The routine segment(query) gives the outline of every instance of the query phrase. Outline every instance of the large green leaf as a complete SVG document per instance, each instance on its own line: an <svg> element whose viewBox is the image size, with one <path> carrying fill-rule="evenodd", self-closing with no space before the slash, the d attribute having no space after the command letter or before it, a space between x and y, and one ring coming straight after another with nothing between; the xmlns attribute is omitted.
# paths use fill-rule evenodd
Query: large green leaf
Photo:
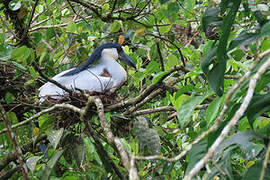
<svg viewBox="0 0 270 180"><path fill-rule="evenodd" d="M213 100L215 101L212 101L206 111L206 121L209 128L212 125L213 121L216 117L219 111L219 109L223 100L223 98L219 97L218 97Z"/></svg>
<svg viewBox="0 0 270 180"><path fill-rule="evenodd" d="M68 23L67 30L67 32L74 33L78 32L77 31L77 27L75 22L71 21L72 22Z"/></svg>
<svg viewBox="0 0 270 180"><path fill-rule="evenodd" d="M188 161L188 165L186 169L185 174L187 174L195 165L205 154L207 151L207 142L205 139L204 141L200 141L200 142L194 145L187 155L188 159L189 159Z"/></svg>
<svg viewBox="0 0 270 180"><path fill-rule="evenodd" d="M52 130L48 133L47 134L48 139L55 150L60 141L63 134L64 129L62 128L58 130Z"/></svg>
<svg viewBox="0 0 270 180"><path fill-rule="evenodd" d="M261 30L261 35L262 37L269 36L270 36L270 21L269 21L265 24L264 24Z"/></svg>
<svg viewBox="0 0 270 180"><path fill-rule="evenodd" d="M11 57L13 59L19 62L21 62L26 59L30 56L30 50L29 48L25 46L21 46L21 47L16 48L12 50Z"/></svg>
<svg viewBox="0 0 270 180"><path fill-rule="evenodd" d="M202 61L200 65L203 72L204 72L207 76L210 70L209 67L212 63L213 64L214 61L216 57L217 47L218 46L213 46L215 47L212 47L208 53L204 56Z"/></svg>
<svg viewBox="0 0 270 180"><path fill-rule="evenodd" d="M118 32L120 29L122 25L122 21L116 20L115 20L111 26L110 31L113 33Z"/></svg>
<svg viewBox="0 0 270 180"><path fill-rule="evenodd" d="M218 161L221 157L221 155L225 149L231 146L233 146L240 147L245 153L246 158L253 158L258 154L261 149L258 149L257 153L255 150L257 149L252 141L252 140L256 139L260 139L261 137L257 134L251 131L245 131L243 132L239 132L228 138L222 142L214 152L213 160Z"/></svg>
<svg viewBox="0 0 270 180"><path fill-rule="evenodd" d="M57 152L49 161L44 171L42 178L42 180L48 180L50 179L50 175L55 166L62 154L64 150L61 150Z"/></svg>
<svg viewBox="0 0 270 180"><path fill-rule="evenodd" d="M238 11L239 7L241 3L241 0L236 0L231 2L234 3L230 6L230 10L227 15L226 17L225 15L221 28L221 34L220 39L217 50L217 55L218 63L214 68L213 73L209 74L209 80L210 86L220 97L223 93L224 89L224 74L226 69L227 53L227 46L228 40L232 27L235 17ZM211 81L215 81L212 84ZM216 78L213 76L217 76Z"/></svg>
<svg viewBox="0 0 270 180"><path fill-rule="evenodd" d="M208 75L208 79L210 87L218 96L222 96L223 95L224 87L224 75L226 67L226 62L222 63L218 63L213 66L213 68L209 71Z"/></svg>
<svg viewBox="0 0 270 180"><path fill-rule="evenodd" d="M219 15L220 9L218 8L214 8L210 7L206 9L203 15L202 20L202 26L205 33L207 29L207 27L212 26L217 26L221 24L222 23L222 19Z"/></svg>
<svg viewBox="0 0 270 180"><path fill-rule="evenodd" d="M192 113L199 104L201 104L206 97L204 96L193 96L183 103L179 108L177 112L178 122L179 122L179 126L182 127L186 126L191 120Z"/></svg>
<svg viewBox="0 0 270 180"><path fill-rule="evenodd" d="M210 87L217 95L222 96L223 94L224 73L225 72L226 64L217 62L217 55L216 57L217 50L217 46L214 46L203 59L201 63L201 67L203 71L206 75L209 82Z"/></svg>

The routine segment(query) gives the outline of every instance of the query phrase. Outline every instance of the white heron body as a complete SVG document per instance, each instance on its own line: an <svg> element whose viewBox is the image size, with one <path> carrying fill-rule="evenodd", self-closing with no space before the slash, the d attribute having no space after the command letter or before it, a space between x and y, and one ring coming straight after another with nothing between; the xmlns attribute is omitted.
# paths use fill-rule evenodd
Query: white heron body
<svg viewBox="0 0 270 180"><path fill-rule="evenodd" d="M69 89L74 90L82 90L100 92L113 92L124 83L127 79L127 74L125 70L116 60L119 56L115 48L106 49L102 50L101 56L98 64L93 64L84 70L72 75L64 76L67 73L75 69L75 68L64 71L56 75L52 79L58 82L62 85ZM48 95L52 98L57 99L68 93L49 81L39 88L39 94L40 102L43 102Z"/></svg>

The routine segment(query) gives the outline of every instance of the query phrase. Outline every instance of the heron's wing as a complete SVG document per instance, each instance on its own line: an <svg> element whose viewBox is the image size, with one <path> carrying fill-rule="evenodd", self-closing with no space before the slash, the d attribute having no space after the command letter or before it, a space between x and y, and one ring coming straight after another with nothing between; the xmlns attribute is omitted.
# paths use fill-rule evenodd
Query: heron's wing
<svg viewBox="0 0 270 180"><path fill-rule="evenodd" d="M72 70L72 69L63 72L59 74L52 78L53 79L69 89L73 90L77 90L77 89L90 91L103 92L108 90L112 88L114 83L111 77L108 77L100 76L89 70L85 70L77 74L70 76L62 76L62 74L64 74ZM49 82L39 88L39 97L42 98L46 96L51 96L52 98L56 98L56 99L62 96L66 93L65 91L54 84Z"/></svg>

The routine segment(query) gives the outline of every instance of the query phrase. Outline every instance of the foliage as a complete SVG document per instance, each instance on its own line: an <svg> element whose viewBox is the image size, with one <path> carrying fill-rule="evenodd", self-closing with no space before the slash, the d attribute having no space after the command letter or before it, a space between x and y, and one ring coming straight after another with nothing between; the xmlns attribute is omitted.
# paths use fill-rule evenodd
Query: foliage
<svg viewBox="0 0 270 180"><path fill-rule="evenodd" d="M264 179L270 179L269 169L270 105L270 68L259 74L258 82L254 86L254 94L248 94L248 89L252 87L252 79L269 60L270 39L269 2L261 0L255 1L228 0L214 1L175 0L135 1L115 0L111 1L53 0L37 1L23 0L0 0L0 110L0 179L23 179L23 174L19 170L24 168L18 163L21 156L27 168L27 176L32 179L122 179L131 178L137 173L141 179L187 179L201 161L206 168L199 168L195 175L200 179ZM137 69L126 69L129 75L128 82L118 90L112 102L102 98L107 122L102 121L102 114L92 105L92 111L84 116L74 109L65 107L53 107L54 103L48 104L38 104L38 88L47 81L47 77L52 77L62 71L83 63L97 46L111 41L123 42L124 50L137 65ZM87 99L81 102L73 101L66 102L79 109L85 110ZM243 104L248 108L231 126L230 124ZM9 134L8 123L12 125L12 132L16 134L16 139ZM246 96L252 98L250 103L245 101ZM125 162L125 152L130 161ZM110 130L115 138L110 139ZM106 122L109 124L109 132L106 128ZM14 148L22 153L14 153ZM125 164L130 164L130 170ZM213 146L214 151L209 153Z"/></svg>

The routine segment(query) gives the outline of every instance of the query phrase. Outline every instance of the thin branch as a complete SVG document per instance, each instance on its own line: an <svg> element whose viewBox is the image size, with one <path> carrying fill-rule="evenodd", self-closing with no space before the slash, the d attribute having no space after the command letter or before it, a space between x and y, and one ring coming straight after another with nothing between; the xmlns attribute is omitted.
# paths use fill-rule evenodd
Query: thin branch
<svg viewBox="0 0 270 180"><path fill-rule="evenodd" d="M34 25L30 30L30 32L31 32L43 29L54 28L58 28L63 27L68 25L70 23L66 23L55 25L51 25L43 26L35 27L40 24L38 24L38 23ZM79 19L78 19L73 22L77 23L83 21L83 19ZM92 16L88 16L84 18L84 19L88 19L92 18ZM47 20L46 18L45 20Z"/></svg>
<svg viewBox="0 0 270 180"><path fill-rule="evenodd" d="M182 62L184 67L185 67L186 63L185 64L185 59L183 55L181 50L180 49L174 42L169 39L167 39L163 37L155 35L150 33L146 33L146 35L149 35L154 37L168 42L174 46L177 50L180 55L181 59Z"/></svg>
<svg viewBox="0 0 270 180"><path fill-rule="evenodd" d="M0 109L1 115L7 129L9 137L15 150L15 152L20 164L20 168L23 175L23 179L26 180L28 179L27 173L25 172L27 172L24 165L23 158L22 149L21 151L20 145L19 147L16 139L16 136L12 129L8 119L6 115L6 113L2 105L0 103Z"/></svg>
<svg viewBox="0 0 270 180"><path fill-rule="evenodd" d="M13 129L15 129L24 125L30 122L34 119L42 115L43 114L47 113L59 108L64 108L72 110L75 112L82 113L82 110L72 105L68 104L55 104L55 105L49 108L43 110L27 119L21 122L16 124L11 127ZM7 132L7 128L6 128L2 130L1 129L0 134Z"/></svg>
<svg viewBox="0 0 270 180"><path fill-rule="evenodd" d="M112 15L115 9L117 2L117 0L114 0L114 2L112 8L110 12L110 15L108 16L112 16Z"/></svg>
<svg viewBox="0 0 270 180"><path fill-rule="evenodd" d="M162 107L157 107L153 109L146 109L137 111L133 113L132 114L131 116L133 117L141 115L154 113L158 112L169 111L176 111L174 107L170 106L160 106Z"/></svg>
<svg viewBox="0 0 270 180"><path fill-rule="evenodd" d="M161 66L161 70L164 71L165 70L164 65L164 63L162 55L160 48L159 42L156 42L157 51L159 56Z"/></svg>
<svg viewBox="0 0 270 180"><path fill-rule="evenodd" d="M148 102L149 102L158 95L163 92L163 88L158 88L160 89L157 89L150 94L141 101L135 104L131 107L126 110L123 114L126 115L128 115L132 113L138 109L140 107L144 105Z"/></svg>
<svg viewBox="0 0 270 180"><path fill-rule="evenodd" d="M67 0L68 3L74 13L75 14L81 18L86 24L90 25L83 16L82 16L76 12L70 1L71 0Z"/></svg>
<svg viewBox="0 0 270 180"><path fill-rule="evenodd" d="M142 25L148 28L148 27L152 27L150 26L140 22L139 21L135 19L138 15L137 13L136 15L125 18L118 16L112 16L112 13L111 15L109 11L109 14L107 14L103 15L99 13L98 9L102 8L101 7L89 2L86 2L82 0L69 0L75 2L87 8L88 9L89 9L95 13L97 17L103 21L104 22L113 22L114 20L129 21L133 21Z"/></svg>

